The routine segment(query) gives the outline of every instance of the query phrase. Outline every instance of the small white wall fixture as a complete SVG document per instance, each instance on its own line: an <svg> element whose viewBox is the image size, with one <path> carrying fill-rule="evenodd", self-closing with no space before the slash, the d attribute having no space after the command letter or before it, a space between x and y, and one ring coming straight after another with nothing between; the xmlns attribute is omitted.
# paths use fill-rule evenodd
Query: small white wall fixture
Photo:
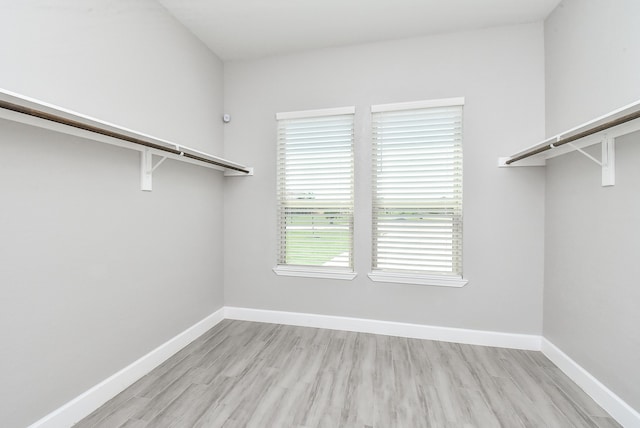
<svg viewBox="0 0 640 428"><path fill-rule="evenodd" d="M615 139L640 130L640 100L635 102L552 137L540 143L507 157L498 157L498 167L545 166L547 160L573 151L577 151L601 167L602 186L615 186ZM582 149L597 144L601 144L601 160L596 158Z"/></svg>
<svg viewBox="0 0 640 428"><path fill-rule="evenodd" d="M185 162L208 168L224 171L226 176L248 176L253 175L253 168L234 162L179 144L174 143L128 129L54 105L5 90L0 88L0 118L75 136L139 151L140 157L141 191L151 191L153 172L168 158ZM159 156L160 160L153 164L153 155Z"/></svg>

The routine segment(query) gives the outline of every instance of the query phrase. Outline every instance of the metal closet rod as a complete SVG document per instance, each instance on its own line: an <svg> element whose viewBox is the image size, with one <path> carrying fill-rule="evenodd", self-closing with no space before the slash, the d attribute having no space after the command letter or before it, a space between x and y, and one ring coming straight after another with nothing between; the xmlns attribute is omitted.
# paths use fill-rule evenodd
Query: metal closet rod
<svg viewBox="0 0 640 428"><path fill-rule="evenodd" d="M510 159L505 162L506 166L510 164L529 157L580 139L589 136L635 119L640 118L640 111L637 111L604 123L576 134L575 135L560 139L557 141L541 147L533 149Z"/></svg>
<svg viewBox="0 0 640 428"><path fill-rule="evenodd" d="M218 161L209 159L179 150L157 144L141 139L105 129L95 126L89 125L70 119L64 117L0 100L0 108L6 109L12 111L65 125L83 130L126 141L147 147L181 156L225 168L249 174L250 170L233 165Z"/></svg>

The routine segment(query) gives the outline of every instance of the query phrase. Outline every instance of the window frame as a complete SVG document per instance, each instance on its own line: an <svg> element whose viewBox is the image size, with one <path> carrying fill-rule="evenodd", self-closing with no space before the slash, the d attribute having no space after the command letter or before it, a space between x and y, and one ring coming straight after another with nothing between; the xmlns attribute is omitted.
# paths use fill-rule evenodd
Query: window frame
<svg viewBox="0 0 640 428"><path fill-rule="evenodd" d="M451 287L464 287L469 281L463 277L462 268L463 256L461 252L459 263L460 267L460 275L450 274L438 274L434 272L427 272L392 270L386 270L382 268L373 268L376 261L375 218L376 196L374 192L376 185L376 168L375 163L377 158L374 129L374 113L393 112L407 110L415 110L444 107L460 106L463 110L465 101L463 97L452 98L376 105L371 105L371 139L372 169L371 174L372 198L371 213L372 217L371 226L371 264L368 276L372 281L382 282ZM462 231L460 231L460 240L459 244L462 251ZM462 207L460 213L460 227L462 227ZM464 121L461 125L461 132L463 132ZM452 250L456 244L452 243ZM463 119L463 111L460 118ZM462 196L459 203L462 204ZM462 149L462 141L460 144Z"/></svg>
<svg viewBox="0 0 640 428"><path fill-rule="evenodd" d="M280 258L282 241L281 236L277 236L277 245L276 264L273 270L276 275L302 277L353 280L357 275L354 269L354 230L355 208L355 155L354 151L355 141L355 106L287 112L276 113L276 120L280 130L280 121L300 119L311 119L334 116L352 115L353 132L351 142L351 171L351 193L350 208L351 212L350 243L349 256L351 265L347 267L302 265L282 264ZM279 235L283 222L281 208L283 201L280 193L282 189L280 179L277 177L277 201L278 211L276 215L277 223L276 227ZM277 168L281 167L281 146L280 137L278 136Z"/></svg>

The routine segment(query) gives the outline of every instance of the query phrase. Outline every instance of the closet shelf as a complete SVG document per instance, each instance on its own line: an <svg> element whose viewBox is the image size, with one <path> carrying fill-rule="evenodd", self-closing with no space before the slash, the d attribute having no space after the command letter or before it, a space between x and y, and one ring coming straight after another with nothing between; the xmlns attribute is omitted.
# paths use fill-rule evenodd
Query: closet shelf
<svg viewBox="0 0 640 428"><path fill-rule="evenodd" d="M615 138L640 130L640 100L630 104L547 139L535 145L507 157L499 157L498 162L498 167L535 166L545 166L547 160L576 150L602 167L602 186L610 186L615 184ZM598 160L582 149L600 143L602 146L602 159Z"/></svg>
<svg viewBox="0 0 640 428"><path fill-rule="evenodd" d="M253 175L253 168L176 143L168 141L122 127L48 103L8 91L0 88L0 118L89 139L138 151L141 153L141 190L151 191L152 173L162 162L168 158L222 171L228 176L244 176ZM153 155L159 156L160 160L153 166Z"/></svg>

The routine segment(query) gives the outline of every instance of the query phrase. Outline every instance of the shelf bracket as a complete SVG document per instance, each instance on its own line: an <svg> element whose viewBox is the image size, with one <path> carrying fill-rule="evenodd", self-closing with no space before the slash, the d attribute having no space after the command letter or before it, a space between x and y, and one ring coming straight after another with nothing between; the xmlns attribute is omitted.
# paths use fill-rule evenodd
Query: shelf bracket
<svg viewBox="0 0 640 428"><path fill-rule="evenodd" d="M615 138L609 135L605 134L603 137L602 146L602 186L611 186L615 185Z"/></svg>
<svg viewBox="0 0 640 428"><path fill-rule="evenodd" d="M163 157L153 166L153 155L149 149L145 147L145 149L141 151L141 169L140 167L141 175L141 191L152 191L152 177L153 173L168 157Z"/></svg>
<svg viewBox="0 0 640 428"><path fill-rule="evenodd" d="M602 175L601 178L603 187L614 186L615 184L615 138L604 133L601 143L601 161L597 159L572 143L568 143L566 144L601 167L602 171Z"/></svg>
<svg viewBox="0 0 640 428"><path fill-rule="evenodd" d="M604 167L603 162L600 161L572 143L570 143L566 144L586 157L594 162L598 165L602 167Z"/></svg>

